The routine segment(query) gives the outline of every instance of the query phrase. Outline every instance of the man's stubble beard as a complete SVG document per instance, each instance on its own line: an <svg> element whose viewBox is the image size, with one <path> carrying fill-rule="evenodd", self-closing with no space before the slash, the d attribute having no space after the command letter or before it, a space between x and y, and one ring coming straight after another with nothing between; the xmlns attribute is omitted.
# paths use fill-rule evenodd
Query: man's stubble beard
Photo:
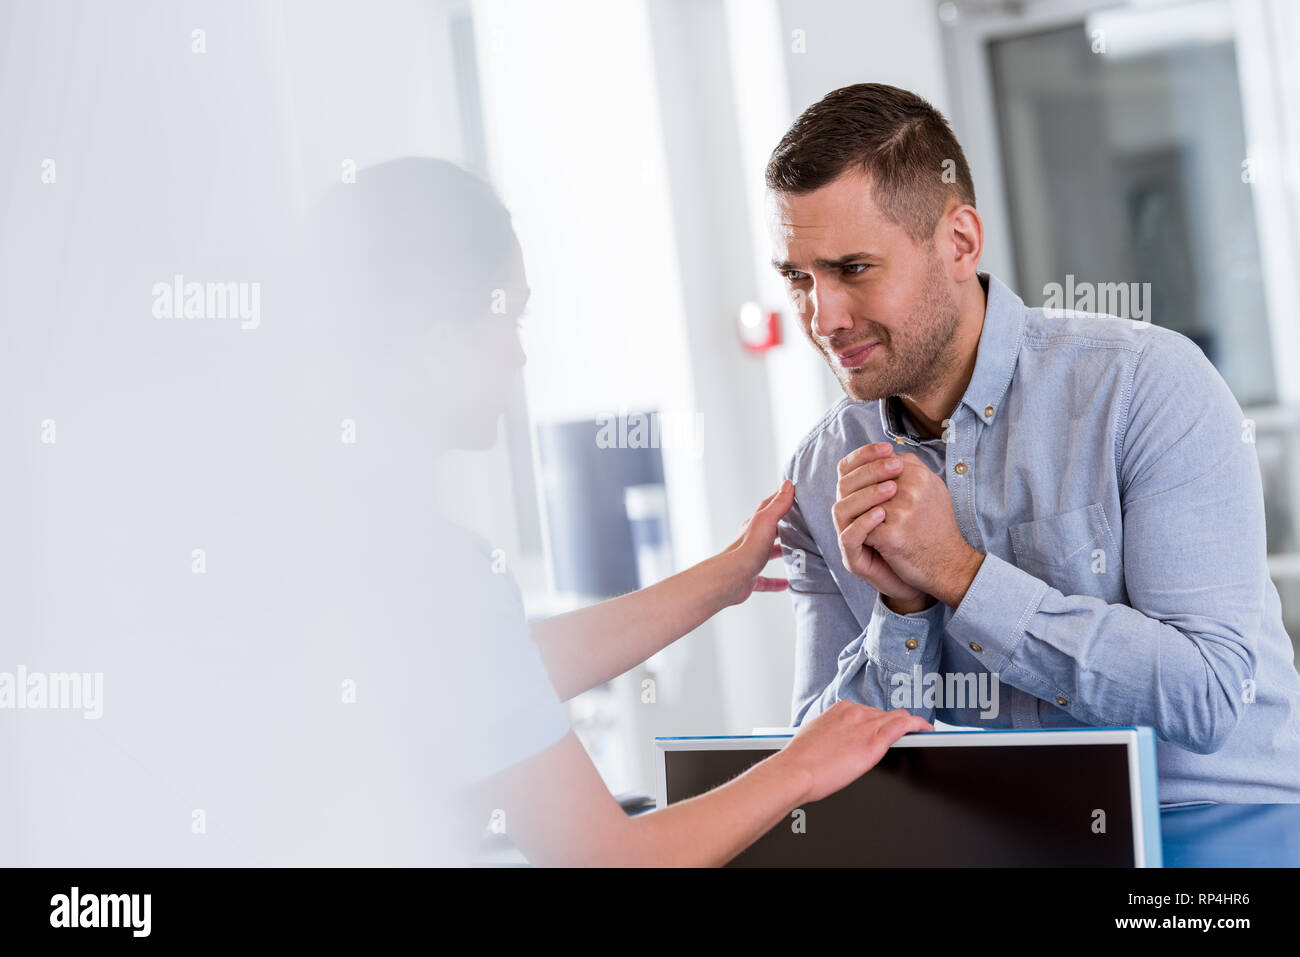
<svg viewBox="0 0 1300 957"><path fill-rule="evenodd" d="M845 393L856 401L869 401L896 395L910 397L942 377L953 361L952 346L959 322L959 311L950 294L943 288L941 264L934 258L927 276L921 299L901 327L891 332L888 349L883 356L872 355L868 360L879 369L869 372L844 369L833 354L828 357Z"/></svg>

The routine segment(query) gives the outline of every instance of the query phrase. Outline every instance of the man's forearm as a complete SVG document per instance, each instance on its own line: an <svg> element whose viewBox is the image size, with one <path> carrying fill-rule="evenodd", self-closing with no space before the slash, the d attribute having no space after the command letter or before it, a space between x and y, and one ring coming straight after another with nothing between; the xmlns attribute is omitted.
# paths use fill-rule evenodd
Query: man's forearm
<svg viewBox="0 0 1300 957"><path fill-rule="evenodd" d="M906 601L887 596L882 596L885 606L890 610L900 615L906 615L927 609L935 603L935 599L927 595L913 601Z"/></svg>
<svg viewBox="0 0 1300 957"><path fill-rule="evenodd" d="M970 647L982 665L1004 683L1057 706L1085 724L1100 726L1149 725L1164 740L1196 753L1210 753L1221 748L1236 725L1243 707L1242 682L1252 676L1253 636L1234 619L1216 620L1208 609L1197 619L1199 630L1180 628L1125 604L1107 602L1091 595L1067 595L1006 561L988 555L979 576L946 626L948 636ZM1235 594L1236 607L1249 606ZM1181 706L1193 700L1197 707Z"/></svg>
<svg viewBox="0 0 1300 957"><path fill-rule="evenodd" d="M953 556L939 582L934 585L931 593L940 601L954 609L958 607L976 577L986 555L968 545Z"/></svg>
<svg viewBox="0 0 1300 957"><path fill-rule="evenodd" d="M958 607L978 572L984 558L984 554L968 546L951 559L937 582L928 585L934 597L927 595L913 601L906 601L883 595L885 606L897 614L906 615L927 609L935 603L936 599L953 608Z"/></svg>

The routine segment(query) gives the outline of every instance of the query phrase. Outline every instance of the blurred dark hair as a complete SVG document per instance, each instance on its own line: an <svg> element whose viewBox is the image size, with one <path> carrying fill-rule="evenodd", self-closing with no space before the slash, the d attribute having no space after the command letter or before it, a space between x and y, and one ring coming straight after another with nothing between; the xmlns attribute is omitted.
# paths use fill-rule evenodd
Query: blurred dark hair
<svg viewBox="0 0 1300 957"><path fill-rule="evenodd" d="M962 148L943 116L928 102L911 92L883 84L862 83L835 90L803 112L775 148L766 167L766 185L774 191L796 195L817 190L853 167L869 174L876 203L889 218L903 227L915 241L928 241L952 197L962 204L975 205L974 187Z"/></svg>
<svg viewBox="0 0 1300 957"><path fill-rule="evenodd" d="M514 234L510 214L486 180L444 159L404 158L358 170L355 183L336 184L320 201L310 219L313 266L320 284L323 308L332 315L341 332L391 339L422 335L436 318L467 322L484 314L490 309L493 291L505 285Z"/></svg>

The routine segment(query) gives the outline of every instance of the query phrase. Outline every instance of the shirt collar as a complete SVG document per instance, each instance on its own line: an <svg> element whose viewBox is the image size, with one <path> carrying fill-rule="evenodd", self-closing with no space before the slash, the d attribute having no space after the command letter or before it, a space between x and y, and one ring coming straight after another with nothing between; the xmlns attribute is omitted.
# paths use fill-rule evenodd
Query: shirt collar
<svg viewBox="0 0 1300 957"><path fill-rule="evenodd" d="M986 310L977 350L976 364L970 381L961 401L971 410L977 420L987 425L997 418L1003 396L1009 386L1021 346L1026 320L1024 301L992 274L980 273L981 279L987 279ZM889 437L897 444L919 444L943 439L922 439L904 425L900 400L895 395L879 402L882 426Z"/></svg>
<svg viewBox="0 0 1300 957"><path fill-rule="evenodd" d="M898 445L919 445L932 441L939 442L942 438L928 439L920 437L909 427L910 419L904 421L905 409L897 396L889 396L878 403L880 411L882 427L886 435Z"/></svg>
<svg viewBox="0 0 1300 957"><path fill-rule="evenodd" d="M987 424L996 419L1003 398L1010 384L1021 347L1027 318L1025 304L1012 290L991 274L980 274L988 277L986 312L977 351L976 365L962 400L981 422Z"/></svg>

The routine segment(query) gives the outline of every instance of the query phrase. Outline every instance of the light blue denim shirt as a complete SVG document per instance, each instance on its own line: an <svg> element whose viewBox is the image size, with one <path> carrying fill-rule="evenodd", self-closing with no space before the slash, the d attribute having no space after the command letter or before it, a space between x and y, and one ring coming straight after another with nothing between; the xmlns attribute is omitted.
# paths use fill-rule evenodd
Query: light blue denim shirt
<svg viewBox="0 0 1300 957"><path fill-rule="evenodd" d="M1107 316L1072 314L1054 318L1026 304L997 279L987 276L987 307L972 378L943 438L919 439L899 400L840 401L799 445L785 472L796 484L796 501L780 528L798 626L792 720L796 725L842 699L909 711L954 725L1014 729L1132 725L1151 726L1157 734L1160 802L1300 802L1300 677L1266 564L1264 504L1253 435L1226 384L1195 343L1171 330ZM889 439L944 477L964 539L986 556L962 603L902 616L887 609L873 588L843 567L832 517L840 458L861 446Z"/></svg>

